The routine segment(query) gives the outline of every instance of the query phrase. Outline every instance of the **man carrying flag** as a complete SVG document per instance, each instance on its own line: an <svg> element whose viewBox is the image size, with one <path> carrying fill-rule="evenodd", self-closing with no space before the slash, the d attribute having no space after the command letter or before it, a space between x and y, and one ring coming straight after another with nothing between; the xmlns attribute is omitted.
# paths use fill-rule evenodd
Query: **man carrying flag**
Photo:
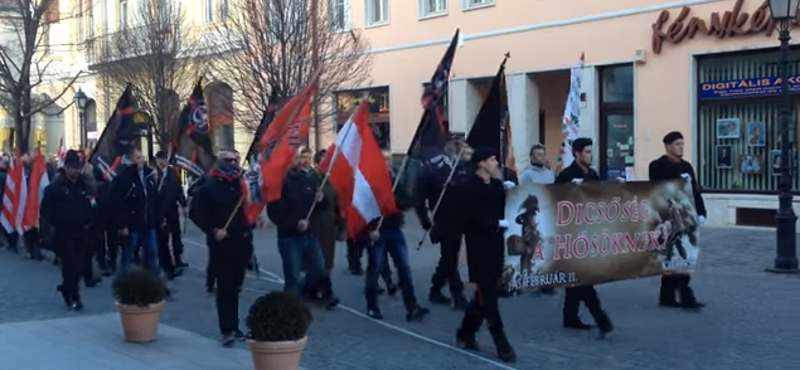
<svg viewBox="0 0 800 370"><path fill-rule="evenodd" d="M193 176L199 178L213 167L215 160L213 154L211 142L209 135L208 112L204 98L201 78L197 82L180 115L176 131L172 136L172 160L173 164L185 170Z"/></svg>

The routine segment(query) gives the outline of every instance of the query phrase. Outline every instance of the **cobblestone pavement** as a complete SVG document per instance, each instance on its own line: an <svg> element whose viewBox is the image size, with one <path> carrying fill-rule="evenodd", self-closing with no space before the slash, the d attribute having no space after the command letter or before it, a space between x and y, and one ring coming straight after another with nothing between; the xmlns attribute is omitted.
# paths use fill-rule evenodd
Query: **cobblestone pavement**
<svg viewBox="0 0 800 370"><path fill-rule="evenodd" d="M570 332L561 328L561 297L525 295L501 301L501 308L508 335L519 356L519 363L509 366L497 363L491 353L493 346L487 333L481 332L482 354L476 355L456 350L451 346L461 315L445 307L431 307L433 312L423 323L405 323L401 297L384 297L380 303L386 320L378 323L364 316L363 279L347 273L344 242L337 250L334 286L343 306L326 314L318 313L310 333L310 343L304 354L303 366L311 370L476 369L714 369L761 370L799 364L800 320L800 277L763 273L774 257L774 231L732 228L722 229L706 228L701 233L701 260L693 282L698 297L709 305L701 314L664 309L655 306L659 279L652 278L598 285L599 295L618 330L607 340L598 340L591 334ZM115 311L107 282L85 292L86 311L77 314L64 310L54 288L60 277L57 268L2 251L0 261L0 323L108 313ZM177 298L169 303L163 319L165 324L210 338L217 339L216 318L213 302L203 290L203 270L206 260L204 237L190 225L186 236L186 257L191 267L184 276L171 283ZM264 272L247 280L241 301L243 316L247 307L260 293L280 289L281 266L276 246L274 228L256 232L256 249ZM419 252L415 247L423 233L412 216L406 229L418 298L426 305L430 276L437 261L437 248L426 243Z"/></svg>

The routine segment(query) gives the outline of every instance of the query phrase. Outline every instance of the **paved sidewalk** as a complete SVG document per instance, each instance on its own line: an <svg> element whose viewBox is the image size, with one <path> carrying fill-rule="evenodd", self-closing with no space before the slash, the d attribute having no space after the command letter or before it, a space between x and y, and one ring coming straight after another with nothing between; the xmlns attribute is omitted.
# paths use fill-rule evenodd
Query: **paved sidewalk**
<svg viewBox="0 0 800 370"><path fill-rule="evenodd" d="M125 343L118 314L103 314L90 316L15 323L0 325L0 362L5 369L46 370L57 368L89 370L237 370L253 368L251 355L244 345L240 348L223 348L217 342L195 334L163 324L159 328L159 335L156 341L144 344Z"/></svg>

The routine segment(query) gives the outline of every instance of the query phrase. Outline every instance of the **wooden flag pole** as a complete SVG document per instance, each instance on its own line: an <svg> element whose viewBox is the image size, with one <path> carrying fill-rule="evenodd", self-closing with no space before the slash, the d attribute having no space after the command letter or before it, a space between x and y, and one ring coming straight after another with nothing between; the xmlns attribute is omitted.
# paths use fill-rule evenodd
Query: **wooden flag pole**
<svg viewBox="0 0 800 370"><path fill-rule="evenodd" d="M394 194L397 188L403 173L407 165L409 160L409 156L407 154L404 158L398 171L398 173L394 181L392 188L392 193ZM377 225L376 230L379 230L381 227L385 218L385 216L381 216L379 220Z"/></svg>
<svg viewBox="0 0 800 370"><path fill-rule="evenodd" d="M451 181L462 157L467 147L466 143L460 150L458 155L455 159L455 163L452 167L448 177L441 191L433 209L430 216L432 220L431 229L425 231L424 235L418 243L417 250L420 250L422 245L424 242L426 237L429 235L430 231L435 224L434 218L438 210L442 200Z"/></svg>

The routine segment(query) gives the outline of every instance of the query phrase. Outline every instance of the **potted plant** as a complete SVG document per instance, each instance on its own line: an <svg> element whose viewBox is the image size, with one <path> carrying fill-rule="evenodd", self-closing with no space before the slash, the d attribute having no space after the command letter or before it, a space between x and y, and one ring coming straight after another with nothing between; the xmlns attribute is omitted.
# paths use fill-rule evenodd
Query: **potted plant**
<svg viewBox="0 0 800 370"><path fill-rule="evenodd" d="M167 292L166 281L146 270L135 270L121 273L114 279L112 288L118 310L120 314L123 330L126 341L141 343L155 340L162 311L164 307L164 302Z"/></svg>
<svg viewBox="0 0 800 370"><path fill-rule="evenodd" d="M256 370L298 370L302 352L307 343L307 331L313 319L310 308L306 302L296 294L287 292L271 292L257 299L250 307L246 322L248 330L248 344L251 349Z"/></svg>

